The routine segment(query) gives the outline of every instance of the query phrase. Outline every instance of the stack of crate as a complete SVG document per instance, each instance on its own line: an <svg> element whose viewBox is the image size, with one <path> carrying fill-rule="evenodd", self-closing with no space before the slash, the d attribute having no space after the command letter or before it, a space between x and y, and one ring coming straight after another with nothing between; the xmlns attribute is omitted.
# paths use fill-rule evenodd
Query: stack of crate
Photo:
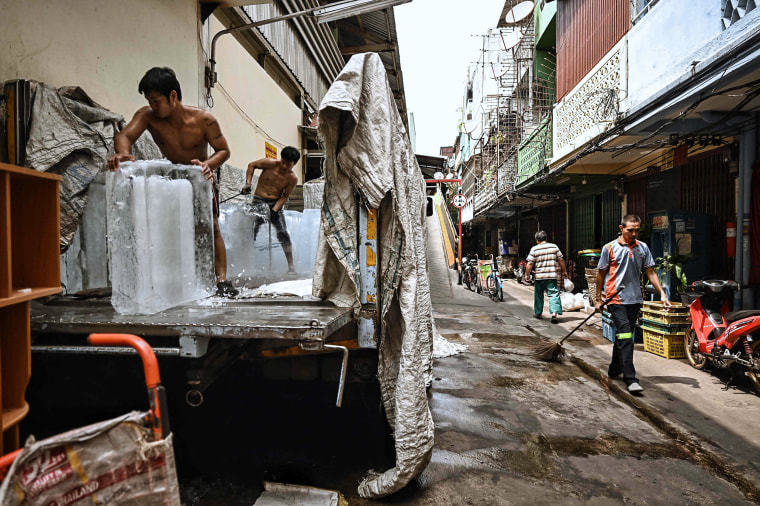
<svg viewBox="0 0 760 506"><path fill-rule="evenodd" d="M641 326L643 333L645 351L661 356L668 359L675 358L686 358L685 343L688 332L691 326L691 321L688 306L673 302L669 311L665 311L661 301L645 301L642 310L642 322Z"/></svg>

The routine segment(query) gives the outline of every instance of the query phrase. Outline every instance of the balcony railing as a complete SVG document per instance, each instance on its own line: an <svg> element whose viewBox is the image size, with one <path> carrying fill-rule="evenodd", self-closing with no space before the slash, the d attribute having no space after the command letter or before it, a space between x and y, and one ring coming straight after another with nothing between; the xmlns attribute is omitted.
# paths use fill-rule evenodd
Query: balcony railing
<svg viewBox="0 0 760 506"><path fill-rule="evenodd" d="M550 116L543 120L539 126L520 146L518 150L518 167L515 182L515 187L519 188L527 183L531 178L545 167L547 159L551 158L552 154L552 117Z"/></svg>

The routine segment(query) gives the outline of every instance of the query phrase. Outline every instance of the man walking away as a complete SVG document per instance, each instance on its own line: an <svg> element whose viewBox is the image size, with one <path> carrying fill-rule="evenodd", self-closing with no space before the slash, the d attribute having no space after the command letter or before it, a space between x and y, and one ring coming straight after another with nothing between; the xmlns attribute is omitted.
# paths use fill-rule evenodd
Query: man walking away
<svg viewBox="0 0 760 506"><path fill-rule="evenodd" d="M277 237L281 244L288 263L288 275L292 276L296 274L293 259L291 239L287 229L284 214L281 209L287 202L290 194L296 185L298 180L293 168L300 158L300 152L294 147L288 146L283 148L280 160L265 158L249 163L246 173L246 184L241 190L241 194L250 194L253 174L255 169L262 169L254 195L253 204L263 204L269 207L269 218L276 230ZM254 241L264 219L256 217L254 227Z"/></svg>
<svg viewBox="0 0 760 506"><path fill-rule="evenodd" d="M619 226L621 234L618 238L603 247L598 265L595 307L597 312L601 310L602 302L602 287L607 297L617 293L608 303L607 308L612 317L616 330L611 363L608 369L608 377L613 378L621 374L630 393L638 393L644 390L637 379L633 362L634 344L633 335L638 314L643 301L640 281L642 268L652 284L659 292L665 309L669 309L671 305L654 269L654 261L648 246L637 239L641 226L641 220L638 216L631 214L623 217ZM626 287L619 291L620 286Z"/></svg>
<svg viewBox="0 0 760 506"><path fill-rule="evenodd" d="M534 302L534 317L541 320L544 304L544 293L548 294L551 317L551 323L558 324L558 315L562 314L562 308L559 290L557 284L557 264L561 269L563 276L567 276L566 265L562 254L556 245L547 241L547 235L545 231L541 230L534 235L538 245L532 247L527 258L527 267L524 275L527 280L531 272L535 267Z"/></svg>

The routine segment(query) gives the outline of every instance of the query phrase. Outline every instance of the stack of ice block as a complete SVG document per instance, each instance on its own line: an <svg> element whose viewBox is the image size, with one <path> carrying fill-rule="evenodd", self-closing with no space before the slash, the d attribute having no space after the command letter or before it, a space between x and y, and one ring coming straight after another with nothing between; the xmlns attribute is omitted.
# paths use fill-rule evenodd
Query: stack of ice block
<svg viewBox="0 0 760 506"><path fill-rule="evenodd" d="M304 209L321 209L324 192L324 179L318 179L314 180L308 181L303 185L303 191Z"/></svg>
<svg viewBox="0 0 760 506"><path fill-rule="evenodd" d="M260 283L269 283L277 279L284 279L288 268L285 255L275 227L269 222L269 208L265 205L239 204L222 204L219 221L220 227L225 241L228 263L228 278L248 278ZM312 278L319 231L320 209L307 209L303 213L295 211L283 211L292 246L294 265L297 275ZM254 241L254 228L257 219L260 223L259 229Z"/></svg>
<svg viewBox="0 0 760 506"><path fill-rule="evenodd" d="M99 173L88 187L86 204L73 240L66 252L61 257L61 268L62 282L65 286L67 293L74 293L83 290L110 286L108 260L106 244L106 200L105 187L106 173Z"/></svg>
<svg viewBox="0 0 760 506"><path fill-rule="evenodd" d="M111 270L112 292L112 306L121 314L152 314L186 302L206 297L214 293L214 269L212 191L210 183L203 178L199 167L176 165L163 161L122 163L118 171L107 174L106 185L108 239Z"/></svg>

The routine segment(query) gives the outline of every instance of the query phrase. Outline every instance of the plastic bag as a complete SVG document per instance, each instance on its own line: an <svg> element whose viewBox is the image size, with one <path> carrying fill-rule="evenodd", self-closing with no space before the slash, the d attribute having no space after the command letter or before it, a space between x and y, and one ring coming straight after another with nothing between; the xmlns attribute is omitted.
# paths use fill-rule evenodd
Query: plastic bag
<svg viewBox="0 0 760 506"><path fill-rule="evenodd" d="M572 292L574 289L574 284L569 278L565 278L563 282L564 290L567 292Z"/></svg>
<svg viewBox="0 0 760 506"><path fill-rule="evenodd" d="M563 311L573 311L578 310L584 307L581 299L580 305L573 294L569 292L561 292L560 297Z"/></svg>

